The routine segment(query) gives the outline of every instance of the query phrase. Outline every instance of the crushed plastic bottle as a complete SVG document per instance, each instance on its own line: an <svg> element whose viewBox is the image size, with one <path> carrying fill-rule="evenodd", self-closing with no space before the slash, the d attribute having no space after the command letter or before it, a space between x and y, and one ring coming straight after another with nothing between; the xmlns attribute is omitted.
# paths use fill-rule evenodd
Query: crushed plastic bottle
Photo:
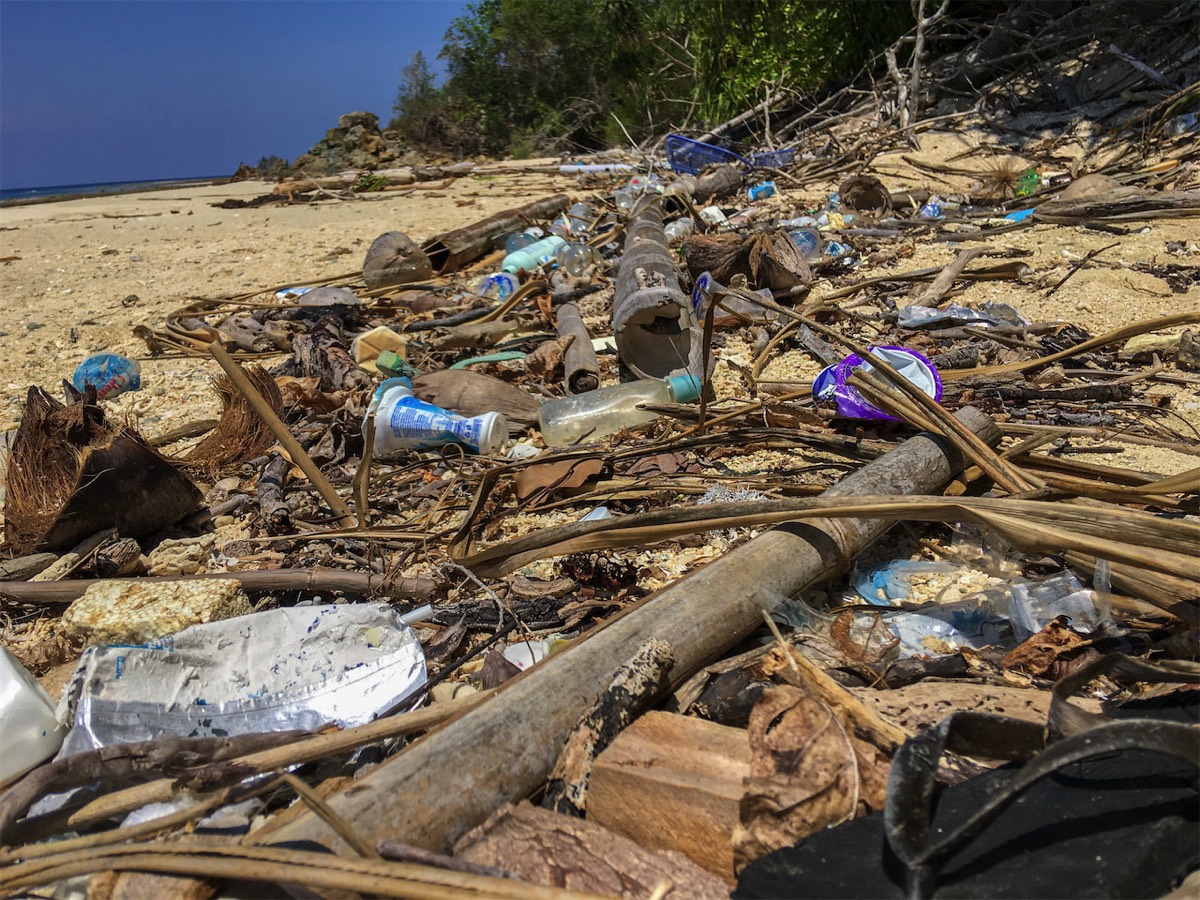
<svg viewBox="0 0 1200 900"><path fill-rule="evenodd" d="M375 415L374 455L381 459L408 450L434 450L453 443L461 444L473 452L491 455L498 453L507 438L508 422L500 412L489 412L469 419L415 398L410 380L402 377L385 380L377 387L364 418L364 438L371 413Z"/></svg>
<svg viewBox="0 0 1200 900"><path fill-rule="evenodd" d="M941 219L944 215L941 200L936 196L931 196L920 208L917 215L918 218L932 220Z"/></svg>
<svg viewBox="0 0 1200 900"><path fill-rule="evenodd" d="M789 237L800 253L806 259L813 259L820 256L822 247L822 239L816 228L804 227L788 232Z"/></svg>
<svg viewBox="0 0 1200 900"><path fill-rule="evenodd" d="M747 195L750 201L755 201L768 198L775 195L776 191L776 187L773 180L768 180L756 185L751 186L747 191Z"/></svg>
<svg viewBox="0 0 1200 900"><path fill-rule="evenodd" d="M138 362L116 354L98 354L87 358L79 364L74 373L72 383L77 390L83 392L88 384L95 387L98 399L103 400L116 396L126 391L136 391L140 389L140 366Z"/></svg>

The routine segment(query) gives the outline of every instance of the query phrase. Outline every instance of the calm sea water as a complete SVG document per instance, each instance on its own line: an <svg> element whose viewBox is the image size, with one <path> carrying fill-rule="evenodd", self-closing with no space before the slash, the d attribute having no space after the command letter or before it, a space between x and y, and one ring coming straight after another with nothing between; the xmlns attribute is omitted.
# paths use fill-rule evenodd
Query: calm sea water
<svg viewBox="0 0 1200 900"><path fill-rule="evenodd" d="M11 200L31 200L53 198L59 199L80 196L115 193L125 193L203 183L226 179L228 175L203 178L192 178L112 182L108 183L61 185L28 188L0 189L0 201Z"/></svg>

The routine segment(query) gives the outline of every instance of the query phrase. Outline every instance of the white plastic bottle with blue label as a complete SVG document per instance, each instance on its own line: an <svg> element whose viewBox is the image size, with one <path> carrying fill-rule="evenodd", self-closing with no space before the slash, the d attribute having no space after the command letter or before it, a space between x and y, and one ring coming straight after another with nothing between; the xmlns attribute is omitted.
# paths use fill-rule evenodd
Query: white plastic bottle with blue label
<svg viewBox="0 0 1200 900"><path fill-rule="evenodd" d="M436 450L450 443L461 444L476 453L491 455L499 452L508 436L508 422L502 414L494 411L467 418L415 398L409 378L386 379L377 387L369 406L363 428L366 437L366 424L371 414L375 414L374 456L384 458L407 450Z"/></svg>

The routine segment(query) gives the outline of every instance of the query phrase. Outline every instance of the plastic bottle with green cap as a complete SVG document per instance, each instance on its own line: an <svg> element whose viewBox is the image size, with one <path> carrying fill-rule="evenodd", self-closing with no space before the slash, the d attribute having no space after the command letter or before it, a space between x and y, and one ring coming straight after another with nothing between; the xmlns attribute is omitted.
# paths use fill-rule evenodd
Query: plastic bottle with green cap
<svg viewBox="0 0 1200 900"><path fill-rule="evenodd" d="M640 408L644 405L657 405L694 402L700 398L701 381L693 375L673 376L663 381L647 379L606 387L542 404L539 413L539 423L544 441L549 446L593 442L626 428L650 422L659 417L659 413Z"/></svg>

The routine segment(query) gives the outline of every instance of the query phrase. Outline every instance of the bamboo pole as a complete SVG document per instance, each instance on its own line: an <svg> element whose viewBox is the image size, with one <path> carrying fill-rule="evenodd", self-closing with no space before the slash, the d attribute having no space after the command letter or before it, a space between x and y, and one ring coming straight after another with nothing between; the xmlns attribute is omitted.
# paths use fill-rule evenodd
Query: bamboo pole
<svg viewBox="0 0 1200 900"><path fill-rule="evenodd" d="M867 519L819 519L782 525L732 550L722 558L648 598L571 647L505 684L492 699L426 737L357 783L353 790L328 799L331 807L370 840L383 837L441 851L499 807L532 794L547 778L568 735L621 665L648 639L665 640L675 652L671 680L678 684L759 627L763 610L845 570L854 557L889 527L887 522ZM935 492L963 466L963 456L944 438L921 434L859 470L825 493L828 497ZM337 836L315 816L307 814L274 833L273 841L312 839L345 850ZM960 421L994 446L1000 434L989 418L973 408L957 412Z"/></svg>

